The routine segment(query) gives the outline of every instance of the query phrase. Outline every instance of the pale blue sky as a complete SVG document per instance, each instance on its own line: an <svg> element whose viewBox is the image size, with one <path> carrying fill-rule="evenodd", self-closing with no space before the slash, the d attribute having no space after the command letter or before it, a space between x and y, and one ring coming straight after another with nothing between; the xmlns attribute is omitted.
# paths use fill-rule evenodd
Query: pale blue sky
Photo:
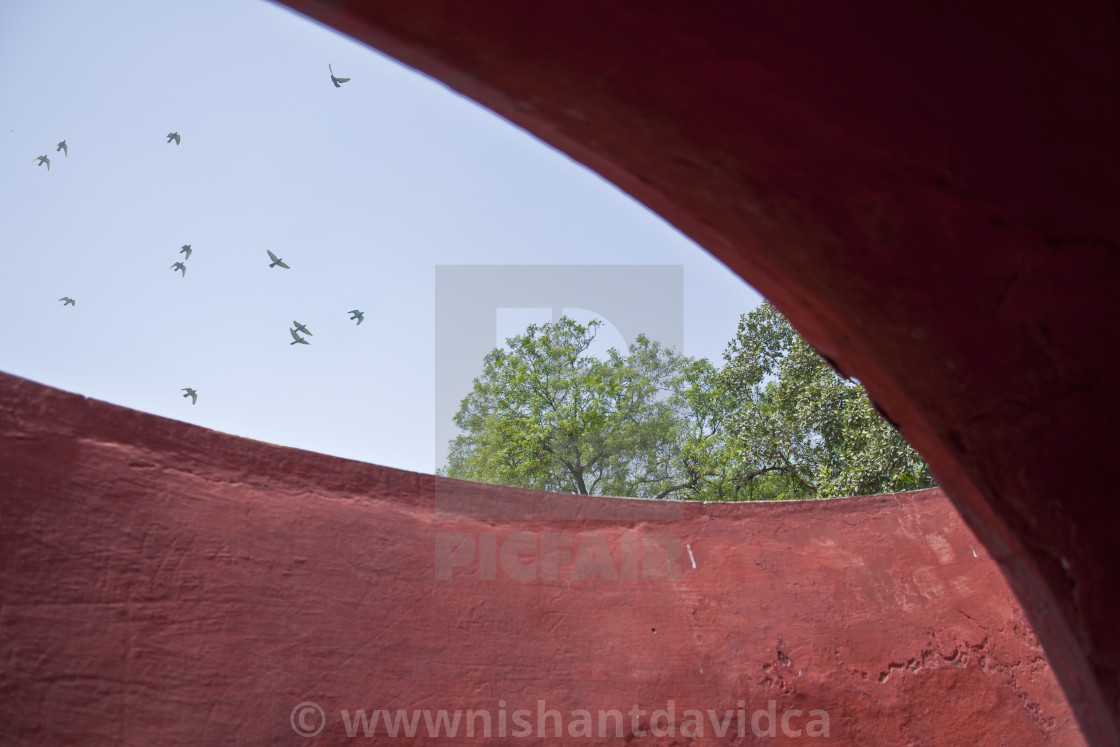
<svg viewBox="0 0 1120 747"><path fill-rule="evenodd" d="M434 466L433 353L434 271L438 264L647 264L684 266L684 353L718 360L741 315L760 301L756 293L673 228L595 174L472 102L375 51L262 0L202 0L188 4L166 0L48 1L0 4L0 317L7 319L0 369L70 391L238 435L428 473ZM292 320L309 325L312 346L288 345ZM183 243L194 247L185 279L170 269ZM292 270L269 269L266 248L285 258ZM366 311L366 322L356 327L346 312L356 307ZM352 82L333 88L327 65ZM187 385L199 390L198 406L180 396ZM51 171L34 163L42 153L51 158ZM180 132L181 146L165 143L172 130ZM76 307L63 307L58 297L75 297ZM69 157L54 149L65 138Z"/></svg>

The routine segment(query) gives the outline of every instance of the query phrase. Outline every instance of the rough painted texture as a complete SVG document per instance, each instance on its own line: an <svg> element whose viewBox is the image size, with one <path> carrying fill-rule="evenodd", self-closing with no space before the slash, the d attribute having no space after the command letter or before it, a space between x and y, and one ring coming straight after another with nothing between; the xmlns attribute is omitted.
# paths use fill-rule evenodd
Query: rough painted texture
<svg viewBox="0 0 1120 747"><path fill-rule="evenodd" d="M963 0L914 4L885 0L689 3L675 1L602 2L284 0L291 6L442 80L591 167L654 209L770 297L819 350L861 381L927 460L965 519L997 559L1037 630L1091 742L1120 745L1120 636L1115 635L1120 583L1120 501L1115 501L1115 459L1120 450L1120 387L1115 386L1115 330L1120 314L1120 24L1116 3L1100 0L1042 4Z"/></svg>
<svg viewBox="0 0 1120 747"><path fill-rule="evenodd" d="M940 490L824 502L733 505L677 504L565 496L446 480L251 441L124 409L0 374L0 721L6 743L150 745L349 743L340 709L483 709L491 711L494 743L503 700L512 737L514 709L529 708L535 737L537 700L568 718L573 710L645 709L638 728L649 729L651 712L674 701L679 726L687 708L716 711L735 736L740 698L748 737L754 712L775 702L777 744L783 742L780 717L797 707L789 729L805 728L814 709L829 715L829 744L1082 744L1080 732L1023 614L996 566ZM292 708L306 700L324 707L328 724L315 740L303 740L290 725ZM503 506L507 521L479 521L455 512L455 498L464 509ZM702 743L719 742L708 715ZM556 744L552 737L504 741ZM638 743L687 743L678 736ZM437 483L444 510L434 510Z"/></svg>

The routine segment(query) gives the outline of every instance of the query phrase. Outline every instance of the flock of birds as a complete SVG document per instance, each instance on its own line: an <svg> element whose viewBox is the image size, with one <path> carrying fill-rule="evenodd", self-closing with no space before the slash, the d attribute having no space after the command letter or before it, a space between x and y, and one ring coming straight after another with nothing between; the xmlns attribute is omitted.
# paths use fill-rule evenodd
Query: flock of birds
<svg viewBox="0 0 1120 747"><path fill-rule="evenodd" d="M293 340L290 345L302 344L309 346L310 342L304 337L300 337L300 333L308 337L313 336L305 324L293 320L293 327L289 329ZM191 244L183 244L178 253L185 255L169 268L173 271L179 271L184 279L186 274L186 263L193 251ZM285 269L292 269L283 260L270 250L265 249L270 260L269 268L277 267ZM332 84L339 89L342 84L350 81L350 77L337 77L333 72L333 67L328 65ZM198 392L193 387L183 387L183 398L191 398L193 404L197 404ZM364 314L360 309L349 310L350 319L360 325L364 319ZM167 143L181 144L181 135L174 131L167 134ZM64 139L57 144L56 152L62 152L68 159L68 145ZM46 165L50 171L50 158L44 154L35 159L39 166ZM59 299L65 306L76 306L76 301L73 297L65 296Z"/></svg>
<svg viewBox="0 0 1120 747"><path fill-rule="evenodd" d="M50 158L45 154L37 157L32 160L36 160L38 166L46 165L49 172L50 168ZM60 151L64 153L64 157L68 157L68 147L66 141L62 140L57 145L56 152Z"/></svg>

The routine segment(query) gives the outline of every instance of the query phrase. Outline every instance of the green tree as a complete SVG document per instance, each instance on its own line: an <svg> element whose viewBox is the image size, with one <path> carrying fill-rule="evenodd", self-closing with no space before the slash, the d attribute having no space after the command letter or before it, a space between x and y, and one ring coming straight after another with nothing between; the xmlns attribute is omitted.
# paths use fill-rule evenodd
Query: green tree
<svg viewBox="0 0 1120 747"><path fill-rule="evenodd" d="M815 353L771 304L765 303L741 318L737 334L725 353L726 365L719 375L719 385L728 401L726 477L737 499L775 499L828 497L900 491L934 486L927 465L894 428L876 412L860 384L844 378Z"/></svg>
<svg viewBox="0 0 1120 747"><path fill-rule="evenodd" d="M687 358L640 335L625 355L613 349L602 359L587 353L602 322L581 325L565 317L555 324L534 325L485 357L484 368L454 419L463 433L451 442L447 466L440 472L452 477L571 493L721 501L805 499L899 491L933 486L927 466L893 427L877 414L861 386L838 375L770 304L764 304L741 318L737 334L726 350L723 370L706 360Z"/></svg>
<svg viewBox="0 0 1120 747"><path fill-rule="evenodd" d="M660 498L693 490L700 480L704 436L719 427L707 404L694 396L690 381L713 377L706 364L688 359L640 335L625 355L612 348L602 360L586 353L602 323L597 320L583 326L566 317L553 324L530 325L525 334L508 339L509 350L497 348L486 356L483 370L454 419L463 433L450 444L448 463L442 473L452 477L572 493ZM687 416L696 408L701 411L691 422ZM686 463L694 466L692 473L682 467Z"/></svg>

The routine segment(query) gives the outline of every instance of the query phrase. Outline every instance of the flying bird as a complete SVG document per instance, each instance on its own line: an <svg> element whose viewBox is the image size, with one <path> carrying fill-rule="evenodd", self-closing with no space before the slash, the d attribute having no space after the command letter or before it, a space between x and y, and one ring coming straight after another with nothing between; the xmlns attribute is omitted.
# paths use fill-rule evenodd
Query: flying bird
<svg viewBox="0 0 1120 747"><path fill-rule="evenodd" d="M182 272L182 275L185 279L185 275L186 269L184 262L177 262L172 265L170 269L174 270L178 270Z"/></svg>
<svg viewBox="0 0 1120 747"><path fill-rule="evenodd" d="M197 404L197 392L192 388L183 388L182 391L186 392L182 395L184 398L188 397L192 398L192 404Z"/></svg>
<svg viewBox="0 0 1120 747"><path fill-rule="evenodd" d="M65 140L59 142L56 149L56 152L60 151L64 152L64 156L68 157L68 148L67 144Z"/></svg>
<svg viewBox="0 0 1120 747"><path fill-rule="evenodd" d="M351 316L350 319L353 320L357 320L357 324L360 325L364 319L364 313L361 311L356 309L350 311Z"/></svg>
<svg viewBox="0 0 1120 747"><path fill-rule="evenodd" d="M269 265L270 269L272 267L278 266L283 268L290 269L289 265L285 264L282 259L277 257L271 250L265 250L272 261L273 262Z"/></svg>
<svg viewBox="0 0 1120 747"><path fill-rule="evenodd" d="M313 336L307 327L297 321L293 321L296 330L304 334L309 336Z"/></svg>
<svg viewBox="0 0 1120 747"><path fill-rule="evenodd" d="M38 165L41 166L45 163L49 172L50 169L50 161L48 155L42 155L37 157Z"/></svg>
<svg viewBox="0 0 1120 747"><path fill-rule="evenodd" d="M173 139L177 146L180 144L181 139L179 133L175 132L170 132L167 136L167 144L171 143Z"/></svg>
<svg viewBox="0 0 1120 747"><path fill-rule="evenodd" d="M290 332L294 340L290 345L301 344L309 345L310 343L305 339L300 337L295 328L291 328Z"/></svg>
<svg viewBox="0 0 1120 747"><path fill-rule="evenodd" d="M192 252L191 245L183 245L179 253L185 253L184 261L190 258Z"/></svg>
<svg viewBox="0 0 1120 747"><path fill-rule="evenodd" d="M64 302L64 306L75 306L75 300L70 297L63 297L58 300Z"/></svg>
<svg viewBox="0 0 1120 747"><path fill-rule="evenodd" d="M332 82L336 88L340 88L342 83L350 81L350 77L336 77L333 73L333 68L329 64L329 69L331 74L331 78Z"/></svg>

